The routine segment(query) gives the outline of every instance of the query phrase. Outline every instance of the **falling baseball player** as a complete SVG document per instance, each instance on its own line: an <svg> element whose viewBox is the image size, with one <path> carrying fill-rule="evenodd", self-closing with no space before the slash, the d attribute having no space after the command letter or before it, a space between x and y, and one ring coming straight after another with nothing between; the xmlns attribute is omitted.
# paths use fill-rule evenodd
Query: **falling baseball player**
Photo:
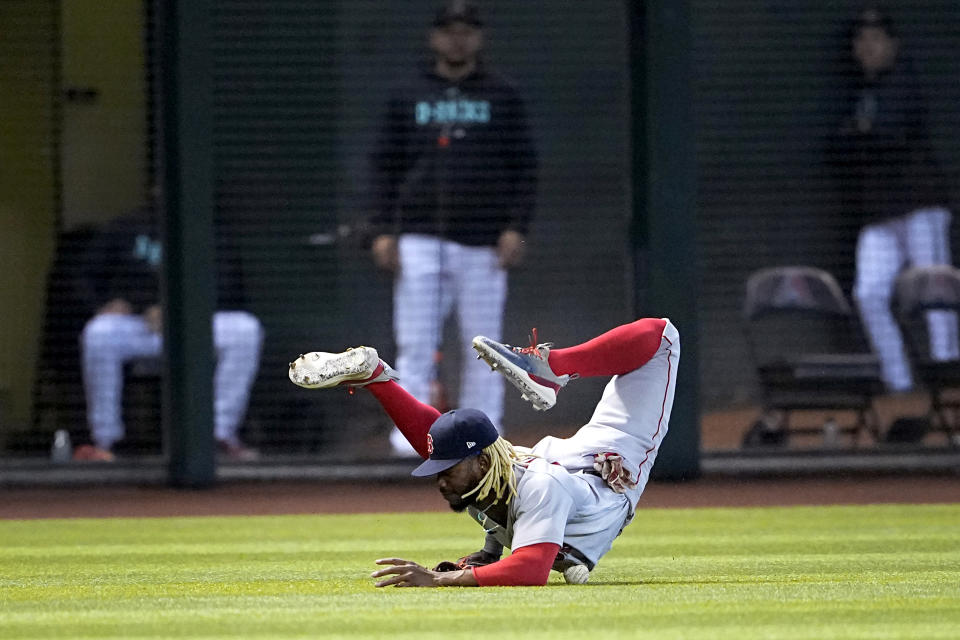
<svg viewBox="0 0 960 640"><path fill-rule="evenodd" d="M589 422L568 438L545 437L531 449L515 446L503 438L480 410L462 408L442 413L416 399L396 383L399 374L381 360L373 347L358 347L341 353L311 352L290 363L290 380L303 388L363 387L373 394L424 461L411 473L415 476L435 476L438 489L454 511L467 513L487 531L483 548L454 562L441 562L432 570L401 558L378 559L375 563L387 566L372 573L378 587L393 585L401 587L545 585L552 569L562 573L568 583L582 583L632 518L667 428L672 407L680 348L677 330L668 319L644 318L615 328L577 346L551 350L551 344L537 344L536 329L529 347L512 347L479 335L472 342L479 356L511 382L536 409L546 410L555 405L558 390L575 378L612 375ZM505 546L512 554L500 559Z"/></svg>

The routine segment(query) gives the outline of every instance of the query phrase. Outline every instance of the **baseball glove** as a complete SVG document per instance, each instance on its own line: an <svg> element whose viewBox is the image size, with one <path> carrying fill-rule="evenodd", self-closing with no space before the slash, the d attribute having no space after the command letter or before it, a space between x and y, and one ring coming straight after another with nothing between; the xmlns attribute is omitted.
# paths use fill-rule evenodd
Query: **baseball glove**
<svg viewBox="0 0 960 640"><path fill-rule="evenodd" d="M499 560L499 557L484 550L480 550L463 557L456 562L446 561L441 562L433 568L433 571L445 572L448 571L455 571L471 567L484 566L490 564Z"/></svg>

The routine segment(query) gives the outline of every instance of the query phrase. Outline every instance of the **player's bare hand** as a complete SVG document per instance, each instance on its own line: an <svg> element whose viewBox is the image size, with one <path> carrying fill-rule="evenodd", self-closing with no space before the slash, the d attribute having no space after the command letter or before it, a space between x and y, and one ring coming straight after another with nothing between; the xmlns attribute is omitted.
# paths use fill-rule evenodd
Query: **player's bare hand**
<svg viewBox="0 0 960 640"><path fill-rule="evenodd" d="M158 334L162 332L163 328L163 318L162 307L158 305L152 305L143 311L142 315L144 319L151 331Z"/></svg>
<svg viewBox="0 0 960 640"><path fill-rule="evenodd" d="M438 586L436 578L437 572L432 571L416 563L398 558L376 559L376 565L392 565L387 568L378 570L371 573L371 577L378 578L385 576L392 576L374 583L376 587L383 587L393 585L399 587L434 587Z"/></svg>
<svg viewBox="0 0 960 640"><path fill-rule="evenodd" d="M401 587L433 587L456 586L477 586L478 584L471 570L466 569L444 572L439 572L430 570L413 562L398 558L377 559L375 564L391 566L371 573L371 578L389 577L374 584L378 587L394 586Z"/></svg>
<svg viewBox="0 0 960 640"><path fill-rule="evenodd" d="M497 252L501 268L509 268L517 266L522 262L526 252L525 236L517 231L511 230L503 231L498 239Z"/></svg>
<svg viewBox="0 0 960 640"><path fill-rule="evenodd" d="M371 250L374 262L377 267L387 271L396 272L399 267L399 256L396 235L383 234L375 237L372 243Z"/></svg>
<svg viewBox="0 0 960 640"><path fill-rule="evenodd" d="M133 306L127 301L120 298L115 298L106 303L97 310L97 314L115 314L128 315L133 312Z"/></svg>

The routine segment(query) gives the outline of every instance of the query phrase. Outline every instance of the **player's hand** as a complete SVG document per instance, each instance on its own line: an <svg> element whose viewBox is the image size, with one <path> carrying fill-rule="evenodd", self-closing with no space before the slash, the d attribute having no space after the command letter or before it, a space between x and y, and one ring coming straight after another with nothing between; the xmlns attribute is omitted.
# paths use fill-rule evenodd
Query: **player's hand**
<svg viewBox="0 0 960 640"><path fill-rule="evenodd" d="M372 572L370 577L377 578L385 576L393 576L375 583L375 587L383 587L393 585L400 587L434 587L439 586L437 579L438 572L430 570L414 562L396 558L376 559L376 565L393 565L386 568Z"/></svg>
<svg viewBox="0 0 960 640"><path fill-rule="evenodd" d="M126 300L119 298L115 298L103 305L97 310L97 314L115 314L128 315L133 313L132 305Z"/></svg>
<svg viewBox="0 0 960 640"><path fill-rule="evenodd" d="M396 586L401 587L430 587L453 586L478 586L471 570L463 569L446 572L432 571L413 562L397 558L376 559L376 565L392 565L371 573L371 577L378 578L385 576L392 576L374 583L376 587Z"/></svg>
<svg viewBox="0 0 960 640"><path fill-rule="evenodd" d="M399 256L396 235L383 234L375 237L371 246L371 250L374 262L377 267L386 271L395 272L399 269Z"/></svg>
<svg viewBox="0 0 960 640"><path fill-rule="evenodd" d="M144 311L142 315L150 330L153 332L158 334L162 332L163 328L163 318L162 307L159 305L152 305Z"/></svg>
<svg viewBox="0 0 960 640"><path fill-rule="evenodd" d="M522 262L526 252L525 236L514 230L505 230L498 239L497 250L500 267L505 269L517 266Z"/></svg>

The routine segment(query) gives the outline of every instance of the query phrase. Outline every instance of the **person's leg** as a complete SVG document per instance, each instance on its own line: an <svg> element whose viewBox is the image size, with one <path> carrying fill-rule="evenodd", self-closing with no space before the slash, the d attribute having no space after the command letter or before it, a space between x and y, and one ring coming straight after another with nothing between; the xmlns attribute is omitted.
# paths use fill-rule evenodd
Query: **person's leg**
<svg viewBox="0 0 960 640"><path fill-rule="evenodd" d="M571 348L551 350L549 344L536 344L537 334L534 328L531 346L520 348L499 343L485 336L475 336L472 346L491 367L501 372L522 393L522 397L532 403L535 409L546 410L555 405L557 391L571 379L582 376L611 376L632 371L652 357L660 343L660 334L667 322L663 319L647 318L615 328L585 343Z"/></svg>
<svg viewBox="0 0 960 640"><path fill-rule="evenodd" d="M590 420L568 439L544 438L533 451L572 470L593 468L594 455L606 452L617 454L623 458L623 466L636 486L628 491L633 503L639 498L668 427L674 397L680 350L679 334L673 324L665 319L648 318L618 327L592 340L568 349L555 349L549 353L549 363L559 371L587 376L616 374L606 386Z"/></svg>
<svg viewBox="0 0 960 640"><path fill-rule="evenodd" d="M426 459L429 455L427 435L432 424L441 414L437 409L417 399L394 381L388 381L370 384L365 387L373 394L393 421L397 430L420 457Z"/></svg>
<svg viewBox="0 0 960 640"><path fill-rule="evenodd" d="M83 381L87 406L87 416L93 442L99 448L109 450L115 443L123 438L125 431L121 416L124 364L134 358L160 356L162 348L162 339L160 335L151 331L141 316L114 314L101 314L88 321L80 336Z"/></svg>
<svg viewBox="0 0 960 640"><path fill-rule="evenodd" d="M549 351L548 360L551 369L558 375L566 374L587 377L622 375L637 369L651 359L660 347L662 336L667 320L655 318L644 318L610 330L586 342L572 347L553 349Z"/></svg>
<svg viewBox="0 0 960 640"><path fill-rule="evenodd" d="M867 226L860 233L856 250L855 283L853 293L866 335L874 351L880 360L882 378L890 391L905 391L912 388L912 375L900 331L892 312L891 301L896 278L902 267L905 258L898 236L903 234L897 229L903 225L903 220L895 220L886 223Z"/></svg>
<svg viewBox="0 0 960 640"><path fill-rule="evenodd" d="M929 208L915 211L906 219L906 245L909 264L917 267L947 264L951 262L949 231L951 216L950 212L943 208ZM937 360L952 360L960 357L960 348L958 342L957 314L952 311L934 310L927 313L927 322L930 345L930 355Z"/></svg>
<svg viewBox="0 0 960 640"><path fill-rule="evenodd" d="M491 247L474 247L455 245L455 263L453 267L455 282L457 317L462 338L483 334L499 342L502 332L502 321L507 292L507 272L499 266L496 251ZM502 424L504 395L503 380L498 376L491 376L485 363L478 359L468 339L462 339L460 391L458 405L482 410L502 434Z"/></svg>
<svg viewBox="0 0 960 640"><path fill-rule="evenodd" d="M398 427L398 431L412 451L424 458L429 455L428 431L440 413L437 409L417 399L397 383L398 373L381 359L375 348L363 346L337 353L313 352L303 354L290 364L288 376L295 385L311 389L327 389L346 387L352 392L358 388L366 388L371 392Z"/></svg>
<svg viewBox="0 0 960 640"><path fill-rule="evenodd" d="M213 337L217 360L214 378L214 432L217 440L232 445L240 445L237 433L247 411L251 389L259 368L260 356L263 339L263 329L259 320L250 313L242 311L216 312L213 317Z"/></svg>
<svg viewBox="0 0 960 640"><path fill-rule="evenodd" d="M440 343L443 324L442 277L443 258L441 241L435 237L405 233L399 238L398 245L400 268L394 287L394 331L397 349L396 368L402 373L402 386L413 396L421 402L429 402L431 383L435 374L434 354ZM401 432L394 428L389 436L394 453L401 455L413 453Z"/></svg>

